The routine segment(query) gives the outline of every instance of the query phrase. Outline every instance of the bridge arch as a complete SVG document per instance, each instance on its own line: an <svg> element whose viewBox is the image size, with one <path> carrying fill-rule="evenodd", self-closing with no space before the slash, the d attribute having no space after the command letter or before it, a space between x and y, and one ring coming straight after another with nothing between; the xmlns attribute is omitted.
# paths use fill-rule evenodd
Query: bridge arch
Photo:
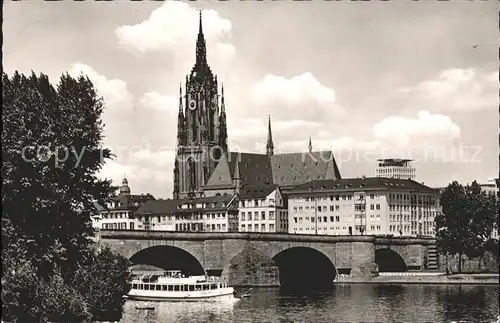
<svg viewBox="0 0 500 323"><path fill-rule="evenodd" d="M380 272L403 272L408 271L407 265L403 257L397 252L389 248L383 248L375 250L375 261L378 266Z"/></svg>
<svg viewBox="0 0 500 323"><path fill-rule="evenodd" d="M158 245L145 248L137 252L129 258L133 265L148 265L160 268L166 270L179 270L188 275L204 275L205 273L203 266L197 258L189 252L181 248L169 245Z"/></svg>
<svg viewBox="0 0 500 323"><path fill-rule="evenodd" d="M306 246L293 246L276 253L271 257L279 269L280 286L284 288L305 289L315 289L332 287L337 274L337 270L334 264L328 255L318 249Z"/></svg>

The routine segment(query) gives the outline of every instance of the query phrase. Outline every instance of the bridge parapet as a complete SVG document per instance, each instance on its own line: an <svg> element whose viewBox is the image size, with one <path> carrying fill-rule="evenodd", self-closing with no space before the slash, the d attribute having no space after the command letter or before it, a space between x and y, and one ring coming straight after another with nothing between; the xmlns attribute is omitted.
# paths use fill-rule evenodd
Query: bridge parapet
<svg viewBox="0 0 500 323"><path fill-rule="evenodd" d="M316 242L327 243L350 242L369 242L373 243L377 240L375 236L352 236L348 235L344 236L316 235L303 235L297 234L275 233L243 232L198 232L194 233L186 232L159 231L131 230L100 230L100 237L104 239L130 239L143 240L147 239L160 240L190 240L194 241L217 240L237 240L260 241Z"/></svg>

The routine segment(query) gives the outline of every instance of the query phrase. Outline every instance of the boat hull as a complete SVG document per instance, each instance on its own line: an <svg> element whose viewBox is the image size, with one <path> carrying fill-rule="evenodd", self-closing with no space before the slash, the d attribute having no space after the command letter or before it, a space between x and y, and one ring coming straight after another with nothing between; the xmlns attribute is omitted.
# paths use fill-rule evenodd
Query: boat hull
<svg viewBox="0 0 500 323"><path fill-rule="evenodd" d="M154 293L153 291L149 293L141 293L136 291L132 291L127 295L127 299L133 300L144 301L152 301L187 302L194 301L192 302L209 301L223 301L236 299L231 289L226 291L210 294L199 294L177 295L172 295L172 293L159 293L161 292ZM178 294L184 294L183 292Z"/></svg>

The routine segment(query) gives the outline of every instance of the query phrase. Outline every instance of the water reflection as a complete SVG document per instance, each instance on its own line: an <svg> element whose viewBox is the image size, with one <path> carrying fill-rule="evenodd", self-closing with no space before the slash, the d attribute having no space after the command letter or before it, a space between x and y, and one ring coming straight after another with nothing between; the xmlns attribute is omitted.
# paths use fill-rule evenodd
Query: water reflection
<svg viewBox="0 0 500 323"><path fill-rule="evenodd" d="M124 315L121 322L172 322L218 322L221 317L227 319L230 323L237 302L153 302L131 301L127 301L124 310ZM141 307L148 307L153 306L155 310L141 309Z"/></svg>
<svg viewBox="0 0 500 323"><path fill-rule="evenodd" d="M499 313L498 302L499 290L498 286L460 286L416 285L336 285L333 289L311 293L292 291L275 288L253 289L252 296L231 304L225 303L157 303L155 311L136 310L137 302L127 302L122 323L154 322L189 323L222 322L333 322L449 322L453 321L484 322L492 322Z"/></svg>

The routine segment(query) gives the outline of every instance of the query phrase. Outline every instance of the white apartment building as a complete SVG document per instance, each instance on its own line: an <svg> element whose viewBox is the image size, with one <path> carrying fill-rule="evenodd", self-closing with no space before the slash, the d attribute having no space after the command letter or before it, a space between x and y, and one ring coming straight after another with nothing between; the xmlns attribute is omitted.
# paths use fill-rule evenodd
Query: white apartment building
<svg viewBox="0 0 500 323"><path fill-rule="evenodd" d="M274 185L268 185L266 186L245 187L240 191L239 198L239 232L288 232L288 212L281 192L278 186Z"/></svg>
<svg viewBox="0 0 500 323"><path fill-rule="evenodd" d="M406 159L378 159L378 166L376 169L376 177L392 178L401 179L408 179L415 180L416 176L416 169L410 165L412 160Z"/></svg>
<svg viewBox="0 0 500 323"><path fill-rule="evenodd" d="M292 234L343 235L378 235L415 236L419 235L434 236L434 220L438 207L437 201L439 195L438 191L424 185L408 179L385 178L378 177L364 178L333 180L315 180L292 189L288 194L288 211L289 223L288 232Z"/></svg>

